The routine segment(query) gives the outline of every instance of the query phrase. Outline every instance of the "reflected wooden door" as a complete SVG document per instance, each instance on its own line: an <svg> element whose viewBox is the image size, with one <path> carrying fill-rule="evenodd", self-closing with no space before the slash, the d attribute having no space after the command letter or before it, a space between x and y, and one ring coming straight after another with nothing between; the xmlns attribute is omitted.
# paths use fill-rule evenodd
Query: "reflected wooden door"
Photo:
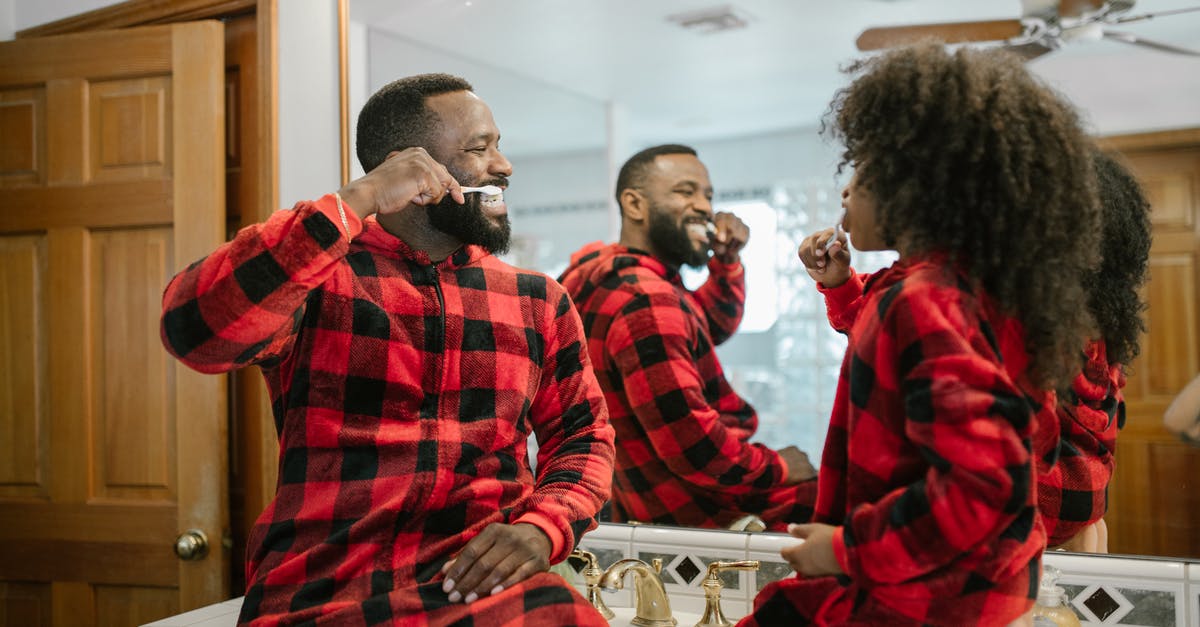
<svg viewBox="0 0 1200 627"><path fill-rule="evenodd" d="M200 375L178 365L162 349L157 328L162 289L179 266L202 256L224 240L224 39L220 22L196 22L0 43L0 625L136 625L228 597L228 559L222 543L227 527L226 378ZM208 556L189 562L176 557L176 538L191 529L207 538Z"/></svg>
<svg viewBox="0 0 1200 627"><path fill-rule="evenodd" d="M1122 152L1145 189L1152 206L1153 243L1150 260L1150 278L1145 288L1147 335L1143 337L1141 356L1132 364L1125 392L1127 403L1127 423L1118 440L1114 478L1110 488L1110 552L1200 558L1200 449L1185 446L1162 427L1162 414L1176 393L1200 371L1200 174L1200 146L1128 149Z"/></svg>

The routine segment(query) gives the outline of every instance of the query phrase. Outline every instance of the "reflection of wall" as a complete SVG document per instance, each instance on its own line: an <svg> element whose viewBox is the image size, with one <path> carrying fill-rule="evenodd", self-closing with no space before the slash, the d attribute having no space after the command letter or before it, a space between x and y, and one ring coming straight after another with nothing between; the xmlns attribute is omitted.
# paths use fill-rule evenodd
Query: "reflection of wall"
<svg viewBox="0 0 1200 627"><path fill-rule="evenodd" d="M502 146L511 156L544 153L542 138L552 138L557 151L569 150L598 149L604 145L606 135L604 109L601 103L539 80L534 74L524 75L457 55L454 50L455 38L465 36L460 32L448 33L443 47L435 49L384 31L367 29L369 88L372 92L395 79L419 73L444 72L461 76L473 85L477 94L490 105L502 134Z"/></svg>
<svg viewBox="0 0 1200 627"><path fill-rule="evenodd" d="M759 333L739 333L717 349L733 387L755 405L761 419L758 440L776 448L791 444L801 446L815 461L821 452L845 342L826 322L823 301L794 255L800 239L812 231L831 226L840 214L839 185L833 176L838 153L810 128L772 134L691 143L709 169L719 202L765 201L777 210L778 223L776 237L752 233L750 246L771 249L775 265L779 319L770 329ZM607 209L612 193L605 179L605 154L600 150L514 159L513 187L507 195L516 239L510 261L556 275L565 265L570 254L588 241L607 240ZM891 255L856 255L856 267L868 271L890 263Z"/></svg>

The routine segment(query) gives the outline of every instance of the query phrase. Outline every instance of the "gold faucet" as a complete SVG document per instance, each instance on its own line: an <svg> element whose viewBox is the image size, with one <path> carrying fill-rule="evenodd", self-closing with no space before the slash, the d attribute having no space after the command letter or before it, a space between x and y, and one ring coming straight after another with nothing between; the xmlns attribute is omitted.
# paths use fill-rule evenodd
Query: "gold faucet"
<svg viewBox="0 0 1200 627"><path fill-rule="evenodd" d="M632 570L634 574L636 615L630 624L645 627L674 627L678 622L673 618L663 582L660 576L662 562L659 558L652 560L653 567L640 559L632 558L625 558L614 563L605 570L599 584L601 588L623 590L625 574Z"/></svg>
<svg viewBox="0 0 1200 627"><path fill-rule="evenodd" d="M600 595L600 581L603 574L598 565L598 561L595 555L588 551L577 548L569 555L585 562L585 568L582 572L586 586L586 600L607 620L611 620L615 615L613 611L607 607Z"/></svg>
<svg viewBox="0 0 1200 627"><path fill-rule="evenodd" d="M719 561L713 562L708 565L706 577L702 586L706 597L706 606L702 618L694 627L730 627L734 624L724 616L720 602L722 583L719 577L719 573L726 570L757 570L761 563L757 560L742 560L740 561Z"/></svg>

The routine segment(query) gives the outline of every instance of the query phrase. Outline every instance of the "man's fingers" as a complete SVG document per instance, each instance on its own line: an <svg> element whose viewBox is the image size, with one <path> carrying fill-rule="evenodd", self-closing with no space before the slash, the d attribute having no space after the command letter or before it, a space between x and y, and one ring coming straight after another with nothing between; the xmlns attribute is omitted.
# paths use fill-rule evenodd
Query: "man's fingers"
<svg viewBox="0 0 1200 627"><path fill-rule="evenodd" d="M435 169L435 173L444 190L448 193L455 202L459 204L465 204L465 197L462 191L459 183L441 163L433 162Z"/></svg>
<svg viewBox="0 0 1200 627"><path fill-rule="evenodd" d="M485 576L478 564L479 559L487 554L495 543L495 535L489 527L472 539L454 559L452 564L446 571L446 579L443 584L443 591L449 593L451 602L456 602L463 597L463 591L471 590L478 580Z"/></svg>
<svg viewBox="0 0 1200 627"><path fill-rule="evenodd" d="M516 584L541 570L536 557L520 552L514 551L501 560L492 568L490 574L475 587L474 592L480 597L486 596L497 593Z"/></svg>

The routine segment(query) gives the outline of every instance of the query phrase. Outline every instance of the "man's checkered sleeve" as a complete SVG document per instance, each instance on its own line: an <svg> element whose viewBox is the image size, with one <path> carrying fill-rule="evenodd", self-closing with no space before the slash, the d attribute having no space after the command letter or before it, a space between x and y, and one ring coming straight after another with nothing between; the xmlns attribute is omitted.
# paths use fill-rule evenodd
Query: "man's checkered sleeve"
<svg viewBox="0 0 1200 627"><path fill-rule="evenodd" d="M704 490L715 498L727 497L729 507L735 507L742 495L780 485L786 477L786 467L777 453L759 444L744 443L741 430L727 428L717 410L710 406L704 395L704 383L697 369L691 338L695 335L689 328L689 315L680 305L679 296L664 283L664 289L642 290L630 299L615 318L605 339L605 351L619 372L627 401L653 448L640 453L657 456L680 479Z"/></svg>
<svg viewBox="0 0 1200 627"><path fill-rule="evenodd" d="M708 280L691 294L701 305L713 343L718 346L729 339L736 331L743 317L746 294L744 266L739 262L726 265L713 256L707 264L709 272Z"/></svg>
<svg viewBox="0 0 1200 627"><path fill-rule="evenodd" d="M595 515L609 498L614 459L613 430L608 423L608 413L586 349L585 338L579 316L566 293L556 283L548 282L551 303L558 303L545 309L554 319L547 321L541 385L529 411L538 442L537 485L532 495L513 511L513 521L535 523L552 540L551 562L556 563L564 559L576 546L584 533L596 525Z"/></svg>
<svg viewBox="0 0 1200 627"><path fill-rule="evenodd" d="M875 351L871 360L848 354L851 400L862 413L855 438L874 438L869 415L886 408L873 406L879 389L890 389L889 398L898 391L905 404L907 447L915 447L931 466L922 480L890 491L884 498L855 507L835 534L834 549L840 563L854 581L888 584L908 581L937 569L1000 534L1028 534L1035 523L1032 458L1027 446L1033 411L1016 385L1010 380L993 348L975 328L981 323L964 312L959 290L926 284L905 289L899 284L880 303L882 322L877 340L860 344L855 350ZM874 373L866 363L898 363L898 368Z"/></svg>
<svg viewBox="0 0 1200 627"><path fill-rule="evenodd" d="M185 364L201 372L216 373L250 365L287 353L291 348L309 292L327 278L348 249L348 237L341 229L335 199L331 194L318 201L298 203L293 210L276 212L266 222L241 229L235 238L174 277L164 292L161 334L165 347ZM361 230L361 222L350 212L352 230Z"/></svg>

